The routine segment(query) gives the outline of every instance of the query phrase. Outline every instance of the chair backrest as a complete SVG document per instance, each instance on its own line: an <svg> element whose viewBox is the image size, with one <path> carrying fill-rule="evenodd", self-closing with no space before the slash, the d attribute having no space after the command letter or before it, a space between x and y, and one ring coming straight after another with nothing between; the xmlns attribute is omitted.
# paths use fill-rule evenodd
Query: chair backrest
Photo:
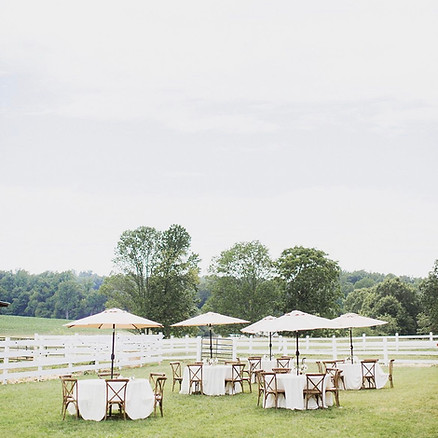
<svg viewBox="0 0 438 438"><path fill-rule="evenodd" d="M232 380L237 381L242 380L243 370L244 372L245 364L243 363L233 363L232 365L231 363L232 371Z"/></svg>
<svg viewBox="0 0 438 438"><path fill-rule="evenodd" d="M316 361L317 367L318 367L318 371L319 373L323 373L324 371L323 366L321 361Z"/></svg>
<svg viewBox="0 0 438 438"><path fill-rule="evenodd" d="M250 374L254 373L257 370L261 369L261 360L262 360L261 356L251 356L253 357L248 357L249 370Z"/></svg>
<svg viewBox="0 0 438 438"><path fill-rule="evenodd" d="M161 377L165 377L165 373L159 373L151 372L149 376L149 380L152 388L154 388L156 383L157 378Z"/></svg>
<svg viewBox="0 0 438 438"><path fill-rule="evenodd" d="M181 378L182 374L181 369L181 362L170 362L171 370L172 368L172 373L174 378Z"/></svg>
<svg viewBox="0 0 438 438"><path fill-rule="evenodd" d="M326 368L326 374L330 375L331 380L333 388L339 389L340 370L336 368Z"/></svg>
<svg viewBox="0 0 438 438"><path fill-rule="evenodd" d="M278 392L277 391L277 381L276 374L272 372L262 372L261 375L261 380L262 384L265 394L274 393Z"/></svg>
<svg viewBox="0 0 438 438"><path fill-rule="evenodd" d="M291 372L291 369L289 368L272 368L272 372L278 374L287 374Z"/></svg>
<svg viewBox="0 0 438 438"><path fill-rule="evenodd" d="M63 400L65 401L70 400L77 400L78 392L77 381L78 380L70 377L60 377L62 385Z"/></svg>
<svg viewBox="0 0 438 438"><path fill-rule="evenodd" d="M277 368L290 368L290 365L291 357L285 357L287 356L283 357L277 358Z"/></svg>
<svg viewBox="0 0 438 438"><path fill-rule="evenodd" d="M107 404L111 404L124 403L126 399L126 393L127 385L130 379L106 379L106 398Z"/></svg>
<svg viewBox="0 0 438 438"><path fill-rule="evenodd" d="M327 372L327 368L336 368L336 361L334 360L330 360L326 361L323 361L323 372Z"/></svg>
<svg viewBox="0 0 438 438"><path fill-rule="evenodd" d="M192 382L198 381L202 381L202 375L203 365L198 363L193 363L195 364L188 364L187 366L189 373L189 381Z"/></svg>
<svg viewBox="0 0 438 438"><path fill-rule="evenodd" d="M307 374L306 375L306 383L305 390L313 392L319 394L323 394L325 374L317 373L309 373Z"/></svg>
<svg viewBox="0 0 438 438"><path fill-rule="evenodd" d="M112 378L111 375L111 371L106 371L106 370L104 371L99 371L98 373L98 377L102 379L113 378L118 378L120 375L121 374L117 372L113 372Z"/></svg>
<svg viewBox="0 0 438 438"><path fill-rule="evenodd" d="M261 370L256 370L254 371L256 379L256 383L257 383L259 388L263 388L262 373L265 371Z"/></svg>
<svg viewBox="0 0 438 438"><path fill-rule="evenodd" d="M377 360L378 359L367 359L361 361L361 365L362 377L375 377L375 371Z"/></svg>
<svg viewBox="0 0 438 438"><path fill-rule="evenodd" d="M167 379L167 377L163 376L161 376L157 378L155 382L154 392L156 397L158 397L162 398L163 396L164 386Z"/></svg>

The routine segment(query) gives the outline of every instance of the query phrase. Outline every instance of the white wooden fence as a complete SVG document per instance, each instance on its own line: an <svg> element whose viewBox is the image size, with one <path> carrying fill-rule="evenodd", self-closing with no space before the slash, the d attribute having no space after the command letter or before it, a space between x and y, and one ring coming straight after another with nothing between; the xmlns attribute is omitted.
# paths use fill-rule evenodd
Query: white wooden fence
<svg viewBox="0 0 438 438"><path fill-rule="evenodd" d="M110 368L111 364L110 359L111 355L112 335L82 335L77 334L69 336L40 336L36 334L33 339L5 338L0 341L0 382L5 383L22 379L40 379L44 377L75 372L84 372ZM120 368L131 366L141 366L147 363L162 361L163 341L163 335L142 335L116 334L115 347L115 367Z"/></svg>
<svg viewBox="0 0 438 438"><path fill-rule="evenodd" d="M90 335L77 334L68 336L43 336L35 335L32 339L0 338L0 382L5 383L28 379L35 379L75 372L91 372L110 367L110 359L112 335ZM163 339L163 335L136 335L117 333L115 345L115 367L119 369L131 366L139 366L164 360L199 360L201 356L201 338L191 337ZM353 338L355 356L359 358L378 358L385 364L390 359L396 359L397 364L438 364L438 336L431 334L424 336L399 336L373 337L364 335ZM349 338L312 338L307 336L299 338L300 357L305 357L308 362L333 358L343 358L350 355L350 345ZM233 342L232 357L246 357L252 355L269 355L269 339L265 337L242 337L232 337ZM272 340L272 353L275 357L280 354L294 355L296 347L295 339L276 335Z"/></svg>
<svg viewBox="0 0 438 438"><path fill-rule="evenodd" d="M393 336L367 336L353 337L354 354L358 359L369 358L379 358L380 362L387 363L391 359L396 359L397 364L438 365L438 336L431 333L429 335ZM306 357L307 362L314 362L318 360L345 358L350 356L350 341L349 337L314 338L308 336L299 338L299 347L300 357ZM163 341L163 359L194 359L199 360L201 356L201 338L171 338ZM232 358L256 355L269 355L269 337L242 337L233 337L233 347ZM272 353L274 357L283 354L294 356L296 348L296 339L275 335L272 339Z"/></svg>

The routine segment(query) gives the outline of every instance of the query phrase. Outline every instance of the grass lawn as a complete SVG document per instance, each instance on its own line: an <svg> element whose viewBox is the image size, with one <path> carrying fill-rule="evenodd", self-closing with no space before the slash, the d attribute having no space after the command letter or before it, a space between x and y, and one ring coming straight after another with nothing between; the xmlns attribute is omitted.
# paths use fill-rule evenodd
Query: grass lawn
<svg viewBox="0 0 438 438"><path fill-rule="evenodd" d="M40 335L72 335L76 332L88 335L95 334L110 334L112 331L87 328L69 328L62 326L72 320L49 318L28 317L8 315L0 315L0 336L29 337L33 337L36 333Z"/></svg>
<svg viewBox="0 0 438 438"><path fill-rule="evenodd" d="M282 409L263 409L257 406L256 392L228 396L212 397L196 395L182 395L177 392L172 393L169 379L165 387L164 418L158 416L136 421L115 419L99 422L86 421L69 416L63 422L61 415L61 385L58 379L41 382L0 385L0 436L33 437L199 437L397 437L438 437L438 367L394 367L394 389L388 386L381 390L353 391L342 391L340 395L342 408L308 411L293 411ZM151 365L141 368L123 370L123 376L147 377L150 372L166 372L169 378L172 372L167 361L159 365Z"/></svg>

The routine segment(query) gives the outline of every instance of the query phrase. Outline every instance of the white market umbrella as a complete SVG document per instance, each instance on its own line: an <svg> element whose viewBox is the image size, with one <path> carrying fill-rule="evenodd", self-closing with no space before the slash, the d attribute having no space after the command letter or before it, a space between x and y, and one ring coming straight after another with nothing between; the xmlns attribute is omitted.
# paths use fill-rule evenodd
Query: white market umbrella
<svg viewBox="0 0 438 438"><path fill-rule="evenodd" d="M243 332L252 334L261 333L269 333L269 341L270 361L272 358L272 332L273 334L272 326L272 322L278 318L271 316L267 316L262 319L240 330Z"/></svg>
<svg viewBox="0 0 438 438"><path fill-rule="evenodd" d="M349 328L350 339L351 363L353 363L353 349L352 332L352 328L358 328L369 327L387 324L387 321L385 321L359 315L355 313L348 313L340 316L332 320L336 324L337 328Z"/></svg>
<svg viewBox="0 0 438 438"><path fill-rule="evenodd" d="M224 315L218 313L212 312L208 312L188 319L171 325L173 327L198 326L205 326L209 327L210 347L210 358L214 357L213 356L212 337L212 331L211 327L215 325L221 325L236 324L249 323L249 321Z"/></svg>
<svg viewBox="0 0 438 438"><path fill-rule="evenodd" d="M130 313L126 311L116 308L111 308L97 314L95 314L63 325L70 328L73 327L83 327L103 329L113 329L112 342L111 365L111 378L113 377L114 357L115 333L116 329L136 329L158 327L162 327L162 324L156 322Z"/></svg>
<svg viewBox="0 0 438 438"><path fill-rule="evenodd" d="M273 321L273 327L274 331L286 331L295 332L296 338L296 351L297 373L299 368L299 346L298 335L299 331L303 331L327 328L336 328L335 323L331 320L321 317L303 312L295 309L294 311L287 313Z"/></svg>

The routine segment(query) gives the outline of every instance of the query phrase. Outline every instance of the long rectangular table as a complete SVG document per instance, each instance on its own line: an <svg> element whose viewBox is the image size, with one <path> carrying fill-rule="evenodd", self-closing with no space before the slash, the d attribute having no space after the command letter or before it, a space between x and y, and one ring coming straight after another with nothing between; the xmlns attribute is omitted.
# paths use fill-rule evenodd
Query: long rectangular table
<svg viewBox="0 0 438 438"><path fill-rule="evenodd" d="M78 380L78 402L79 414L83 419L88 420L100 421L105 417L106 405L106 384L104 379L87 379L85 380ZM154 406L154 394L148 379L131 379L128 383L126 393L126 413L129 418L133 420L146 418L153 412ZM75 413L74 407L70 404L68 410L71 414Z"/></svg>

